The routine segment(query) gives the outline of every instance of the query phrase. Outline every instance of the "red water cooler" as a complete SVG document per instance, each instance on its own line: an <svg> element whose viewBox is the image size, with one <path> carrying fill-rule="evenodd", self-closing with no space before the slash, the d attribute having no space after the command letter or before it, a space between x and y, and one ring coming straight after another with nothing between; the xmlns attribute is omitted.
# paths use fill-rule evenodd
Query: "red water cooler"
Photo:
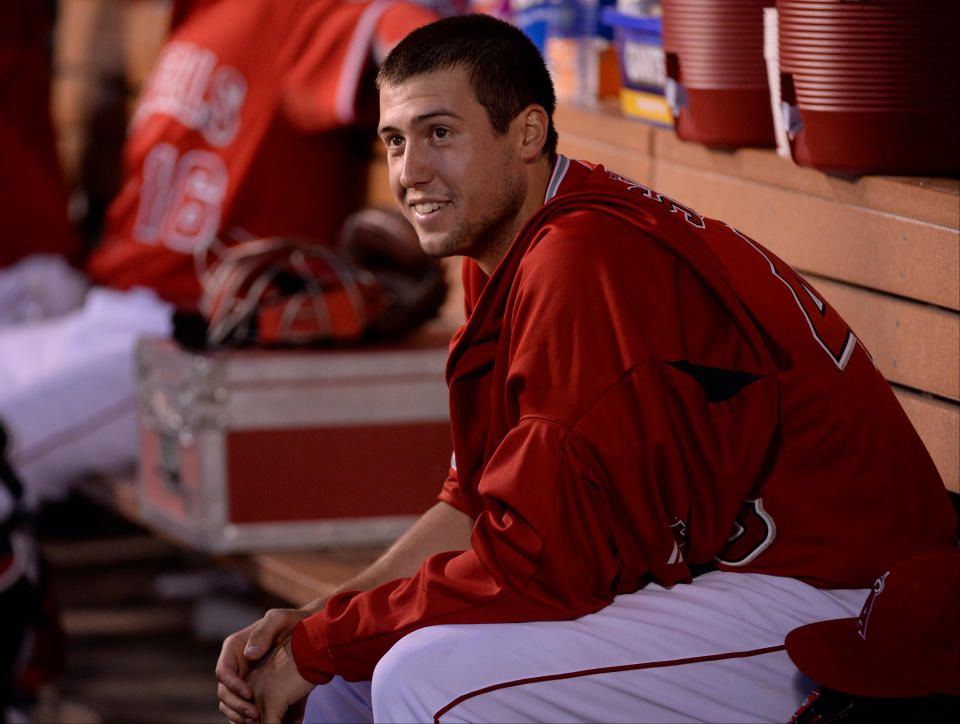
<svg viewBox="0 0 960 724"><path fill-rule="evenodd" d="M843 174L883 173L888 174L955 175L960 169L960 75L960 3L953 0L777 0L782 98L799 121L789 134L792 156L797 163Z"/></svg>
<svg viewBox="0 0 960 724"><path fill-rule="evenodd" d="M666 57L667 94L678 137L717 147L759 146L772 147L776 146L764 54L763 8L774 6L774 0L662 0L663 45Z"/></svg>

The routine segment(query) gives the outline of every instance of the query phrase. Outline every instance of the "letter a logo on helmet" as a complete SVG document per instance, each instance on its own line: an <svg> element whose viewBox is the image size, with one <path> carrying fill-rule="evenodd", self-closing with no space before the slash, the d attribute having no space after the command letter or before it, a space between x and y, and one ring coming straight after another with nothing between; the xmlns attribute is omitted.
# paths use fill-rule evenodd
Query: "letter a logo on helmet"
<svg viewBox="0 0 960 724"><path fill-rule="evenodd" d="M219 262L209 268L202 277L203 292L200 308L208 323L207 340L210 345L243 344L284 345L307 344L328 340L352 340L361 337L370 321L380 313L383 305L382 290L371 273L346 263L335 251L318 244L287 238L275 237L244 242L223 252Z"/></svg>

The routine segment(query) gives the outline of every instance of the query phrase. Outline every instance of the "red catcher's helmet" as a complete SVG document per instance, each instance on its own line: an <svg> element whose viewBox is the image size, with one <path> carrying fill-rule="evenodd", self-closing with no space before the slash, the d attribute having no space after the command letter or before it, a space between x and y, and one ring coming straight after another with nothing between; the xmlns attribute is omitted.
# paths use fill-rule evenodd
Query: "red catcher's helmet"
<svg viewBox="0 0 960 724"><path fill-rule="evenodd" d="M212 346L228 344L299 345L332 340L355 340L363 335L371 321L379 316L384 304L381 288L372 274L346 261L335 251L318 244L285 237L275 237L247 241L223 251L218 262L204 271L200 277L203 292L199 308L207 321L207 343Z"/></svg>

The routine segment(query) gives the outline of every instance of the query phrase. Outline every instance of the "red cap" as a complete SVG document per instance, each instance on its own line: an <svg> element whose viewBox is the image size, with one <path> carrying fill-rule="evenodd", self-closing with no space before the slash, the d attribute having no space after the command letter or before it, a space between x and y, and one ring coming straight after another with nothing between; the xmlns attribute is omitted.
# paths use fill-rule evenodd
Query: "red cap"
<svg viewBox="0 0 960 724"><path fill-rule="evenodd" d="M849 694L871 697L916 697L942 693L960 696L960 548L945 552L923 555L898 563L877 580L858 617L817 622L793 630L786 637L786 650L798 668L819 684Z"/></svg>

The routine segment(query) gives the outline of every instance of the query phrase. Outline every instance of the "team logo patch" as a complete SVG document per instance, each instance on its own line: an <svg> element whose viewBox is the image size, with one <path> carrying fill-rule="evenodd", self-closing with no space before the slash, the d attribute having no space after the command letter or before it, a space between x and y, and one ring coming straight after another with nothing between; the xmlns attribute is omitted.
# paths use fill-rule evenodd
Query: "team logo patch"
<svg viewBox="0 0 960 724"><path fill-rule="evenodd" d="M669 564L683 563L687 537L686 533L687 529L686 522L679 518L675 518L670 527L674 537L674 545L673 550L667 562Z"/></svg>
<svg viewBox="0 0 960 724"><path fill-rule="evenodd" d="M726 545L714 558L716 562L731 566L742 566L751 562L771 545L776 537L776 526L773 518L765 509L761 498L746 500L742 506Z"/></svg>

